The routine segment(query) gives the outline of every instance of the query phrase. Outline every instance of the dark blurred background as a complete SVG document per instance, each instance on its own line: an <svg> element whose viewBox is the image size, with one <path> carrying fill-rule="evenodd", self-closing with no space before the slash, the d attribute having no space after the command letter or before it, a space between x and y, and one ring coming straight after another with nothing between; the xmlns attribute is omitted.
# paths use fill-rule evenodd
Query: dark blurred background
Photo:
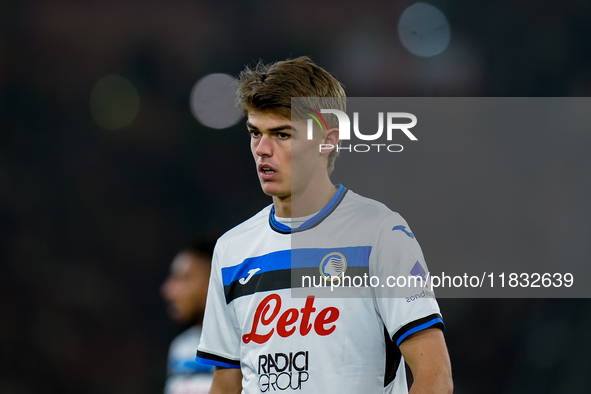
<svg viewBox="0 0 591 394"><path fill-rule="evenodd" d="M588 96L591 92L591 3L587 1L507 0L490 2L460 1L433 1L430 8L407 1L233 1L145 0L91 1L32 0L0 2L0 394L59 393L159 393L163 391L167 346L179 329L168 319L159 291L175 252L197 234L226 231L271 202L260 190L248 148L248 137L241 120L228 115L214 128L204 126L197 117L222 88L194 92L195 83L213 72L236 76L245 65L307 55L342 81L349 96ZM440 303L445 319L457 393L536 393L591 392L591 337L586 333L591 322L591 302L586 299L442 299ZM430 246L426 261L437 259L436 238L422 237L421 244ZM411 28L400 19L408 9L416 14L407 15ZM457 209L452 198L440 205ZM419 202L409 210L421 211Z"/></svg>

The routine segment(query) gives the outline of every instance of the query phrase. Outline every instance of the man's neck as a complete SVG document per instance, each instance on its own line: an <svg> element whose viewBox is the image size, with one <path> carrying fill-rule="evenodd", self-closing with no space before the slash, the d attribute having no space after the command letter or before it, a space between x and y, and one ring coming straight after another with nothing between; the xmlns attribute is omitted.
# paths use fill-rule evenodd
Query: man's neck
<svg viewBox="0 0 591 394"><path fill-rule="evenodd" d="M275 214L279 217L301 217L313 214L321 210L333 197L337 189L328 179L319 185L314 185L310 182L303 191L285 198L273 197L273 201L275 210Z"/></svg>

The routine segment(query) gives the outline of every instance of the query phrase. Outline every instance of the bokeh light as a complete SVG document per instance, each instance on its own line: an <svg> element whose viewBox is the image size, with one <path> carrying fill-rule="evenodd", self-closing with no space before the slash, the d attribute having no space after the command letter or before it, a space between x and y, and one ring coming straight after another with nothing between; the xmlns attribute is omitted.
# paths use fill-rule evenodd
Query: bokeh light
<svg viewBox="0 0 591 394"><path fill-rule="evenodd" d="M436 7L427 3L417 2L406 9L402 14L400 19L398 28L401 41L404 47L410 52L415 55L423 57L429 57L437 55L446 50L449 44L451 36L450 25L445 15Z"/></svg>
<svg viewBox="0 0 591 394"><path fill-rule="evenodd" d="M97 124L106 129L111 130L118 130L127 126L134 120L138 113L140 104L140 100L138 92L134 85L130 81L123 77L118 75L109 75L102 78L97 82L92 90L90 98L90 107L92 115Z"/></svg>
<svg viewBox="0 0 591 394"><path fill-rule="evenodd" d="M199 80L192 89L190 100L191 111L195 118L202 124L208 127L216 129L222 129L230 127L236 124L241 120L243 116L240 110L235 106L236 94L236 79L227 74L215 73L206 76Z"/></svg>

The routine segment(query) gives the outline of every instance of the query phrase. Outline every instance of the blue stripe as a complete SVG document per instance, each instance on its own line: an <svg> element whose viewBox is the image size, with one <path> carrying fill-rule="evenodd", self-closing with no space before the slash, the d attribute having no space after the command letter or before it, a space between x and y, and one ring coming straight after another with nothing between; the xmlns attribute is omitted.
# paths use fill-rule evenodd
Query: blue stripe
<svg viewBox="0 0 591 394"><path fill-rule="evenodd" d="M412 334L427 328L433 325L438 323L442 323L443 325L443 322L441 318L436 318L430 321L429 321L411 329L402 335L400 337L397 341L396 344L397 346L408 336Z"/></svg>
<svg viewBox="0 0 591 394"><path fill-rule="evenodd" d="M275 219L275 207L273 206L270 213L270 223L272 228L282 233L287 234L291 233L291 227L288 226L280 222Z"/></svg>
<svg viewBox="0 0 591 394"><path fill-rule="evenodd" d="M212 365L228 368L241 369L240 365L235 364L225 363L220 361L207 359L196 356L196 362Z"/></svg>
<svg viewBox="0 0 591 394"><path fill-rule="evenodd" d="M260 268L257 274L270 271L291 268L291 251L287 250L283 250L265 255L246 259L240 264L235 266L222 268L223 285L226 286L237 280L249 276L248 271L256 268Z"/></svg>
<svg viewBox="0 0 591 394"><path fill-rule="evenodd" d="M369 258L372 248L371 246L355 246L353 247L329 248L316 248L296 249L292 250L292 257L291 268L300 268L319 267L322 260L329 254L337 252L342 254L346 257L348 267L358 266L365 267L369 267Z"/></svg>
<svg viewBox="0 0 591 394"><path fill-rule="evenodd" d="M297 268L302 268L319 267L324 257L332 253L337 252L342 254L346 257L348 267L365 267L369 266L369 258L371 251L371 246L357 246L353 247L331 248L313 248L286 250L274 252L261 256L246 259L240 264L235 266L222 268L223 285L226 286L242 278L249 276L248 272L252 269L260 268L252 278L263 273L273 271Z"/></svg>
<svg viewBox="0 0 591 394"><path fill-rule="evenodd" d="M177 360L172 360L171 365L171 370L175 373L181 374L191 372L209 372L213 371L213 366L209 364L205 364L200 362L188 359L189 360L181 359L175 359Z"/></svg>
<svg viewBox="0 0 591 394"><path fill-rule="evenodd" d="M273 206L270 212L269 220L271 228L281 233L286 234L303 231L313 227L322 221L333 211L343 198L347 190L348 189L341 184L337 184L337 190L334 196L322 210L302 224L302 225L295 229L290 228L290 227L279 222L275 218L275 207Z"/></svg>

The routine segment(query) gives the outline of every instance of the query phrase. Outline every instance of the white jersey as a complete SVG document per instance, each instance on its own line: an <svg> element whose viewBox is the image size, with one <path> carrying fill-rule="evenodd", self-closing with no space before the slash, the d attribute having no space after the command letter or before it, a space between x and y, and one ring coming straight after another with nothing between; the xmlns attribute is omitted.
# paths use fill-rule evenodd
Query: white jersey
<svg viewBox="0 0 591 394"><path fill-rule="evenodd" d="M215 249L202 337L197 354L197 360L224 367L241 368L243 394L287 392L308 393L408 393L404 364L398 345L410 334L429 327L444 327L437 304L428 288L412 289L413 295L389 297L373 288L368 289L369 296L350 298L318 297L314 287L324 277L351 277L376 276L385 282L386 276L424 275L427 270L420 247L403 218L380 203L360 196L339 185L337 192L325 208L296 229L292 230L275 219L273 206L269 206L250 219L231 230L219 239ZM316 284L300 283L306 276L314 276Z"/></svg>
<svg viewBox="0 0 591 394"><path fill-rule="evenodd" d="M208 394L213 378L213 365L200 363L195 360L195 350L199 344L202 330L198 327L191 327L176 337L170 345L168 361L168 376L165 388L165 394Z"/></svg>

